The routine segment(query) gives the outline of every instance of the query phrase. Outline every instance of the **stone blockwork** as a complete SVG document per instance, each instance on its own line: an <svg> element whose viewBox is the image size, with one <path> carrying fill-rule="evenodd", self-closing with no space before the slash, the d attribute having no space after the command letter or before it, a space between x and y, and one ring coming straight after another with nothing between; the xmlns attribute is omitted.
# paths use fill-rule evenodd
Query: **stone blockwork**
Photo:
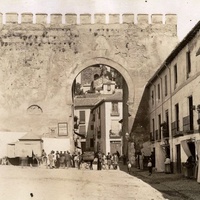
<svg viewBox="0 0 200 200"><path fill-rule="evenodd" d="M72 139L73 125L73 110L72 87L74 79L84 68L97 64L105 64L117 69L123 75L128 87L128 99L125 100L129 106L129 111L133 122L146 82L177 43L177 37L176 16L172 15L166 15L166 23L161 22L163 18L159 15L152 15L152 23L149 25L149 15L138 15L138 18L132 14L125 14L121 16L122 21L120 23L120 15L114 14L110 15L109 24L105 24L106 20L106 14L96 14L92 16L88 14L79 15L80 23L77 25L78 19L77 14L68 14L64 15L56 14L39 14L23 13L20 17L15 13L9 13L5 15L6 21L4 25L2 22L2 15L0 15L0 86L0 130L21 131L33 130L40 134L47 133L50 127L57 127L58 122L68 122L68 134ZM48 17L50 17L50 21L47 25Z"/></svg>

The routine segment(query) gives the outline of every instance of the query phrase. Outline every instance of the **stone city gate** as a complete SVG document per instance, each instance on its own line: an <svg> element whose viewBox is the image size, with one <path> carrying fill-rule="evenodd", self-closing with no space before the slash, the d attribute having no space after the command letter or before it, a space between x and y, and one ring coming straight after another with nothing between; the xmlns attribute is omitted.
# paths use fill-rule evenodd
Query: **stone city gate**
<svg viewBox="0 0 200 200"><path fill-rule="evenodd" d="M123 133L130 132L143 92L144 87L148 80L157 68L177 43L176 16L169 14L164 16L159 14L151 15L141 14L136 16L133 14L112 14L108 15L102 14L83 14L79 15L73 14L68 14L64 15L58 14L38 14L24 13L20 15L16 13L8 13L4 16L5 22L2 21L4 15L0 14L0 83L0 131L31 131L37 134L47 137L56 137L67 138L73 150L73 108L72 87L74 80L79 73L84 69L95 64L104 64L112 67L118 70L122 75L126 83L123 90L124 96Z"/></svg>

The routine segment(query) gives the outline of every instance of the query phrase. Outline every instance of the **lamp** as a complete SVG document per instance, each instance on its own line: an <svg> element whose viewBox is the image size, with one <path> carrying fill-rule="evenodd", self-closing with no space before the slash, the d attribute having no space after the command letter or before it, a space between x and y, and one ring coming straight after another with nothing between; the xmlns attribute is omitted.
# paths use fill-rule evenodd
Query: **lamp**
<svg viewBox="0 0 200 200"><path fill-rule="evenodd" d="M125 136L126 140L130 139L129 138L129 133L127 132L126 131Z"/></svg>

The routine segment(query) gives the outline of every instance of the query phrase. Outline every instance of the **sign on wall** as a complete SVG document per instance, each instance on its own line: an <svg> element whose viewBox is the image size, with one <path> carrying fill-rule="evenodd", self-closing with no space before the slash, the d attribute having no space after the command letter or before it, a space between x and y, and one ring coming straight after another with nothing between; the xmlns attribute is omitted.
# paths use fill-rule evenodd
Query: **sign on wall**
<svg viewBox="0 0 200 200"><path fill-rule="evenodd" d="M58 123L58 135L61 136L67 136L68 134L68 124L65 122L61 122L63 123Z"/></svg>

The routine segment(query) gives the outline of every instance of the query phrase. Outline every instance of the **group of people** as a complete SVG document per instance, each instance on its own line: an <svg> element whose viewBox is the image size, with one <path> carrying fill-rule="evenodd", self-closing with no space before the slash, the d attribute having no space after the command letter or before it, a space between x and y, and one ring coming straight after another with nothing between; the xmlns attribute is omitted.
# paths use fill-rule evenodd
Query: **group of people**
<svg viewBox="0 0 200 200"><path fill-rule="evenodd" d="M42 150L41 164L45 165L49 168L51 169L56 168L68 168L72 167L80 169L81 168L81 164L84 162L82 154L79 152L75 152L72 154L71 155L69 151L63 151L65 152L59 151L61 152L57 151L56 152L52 150L48 155L46 154L45 150ZM91 161L91 165L90 169L92 169L92 164L97 164L97 170L108 169L112 169L110 168L116 169L118 168L118 164L119 160L120 157L119 152L117 152L111 155L111 153L108 153L106 156L103 152L102 154L100 151L95 154L94 160Z"/></svg>
<svg viewBox="0 0 200 200"><path fill-rule="evenodd" d="M80 152L74 153L72 154L68 151L56 151L56 152L52 150L48 155L47 155L45 151L43 149L42 154L42 163L49 167L50 169L57 168L66 168L75 167L80 168L80 164L81 156Z"/></svg>
<svg viewBox="0 0 200 200"><path fill-rule="evenodd" d="M98 152L97 157L97 170L106 169L111 169L111 165L115 171L118 167L118 164L120 156L119 152L117 150L117 152L111 155L109 151L107 155L103 154L105 153Z"/></svg>

